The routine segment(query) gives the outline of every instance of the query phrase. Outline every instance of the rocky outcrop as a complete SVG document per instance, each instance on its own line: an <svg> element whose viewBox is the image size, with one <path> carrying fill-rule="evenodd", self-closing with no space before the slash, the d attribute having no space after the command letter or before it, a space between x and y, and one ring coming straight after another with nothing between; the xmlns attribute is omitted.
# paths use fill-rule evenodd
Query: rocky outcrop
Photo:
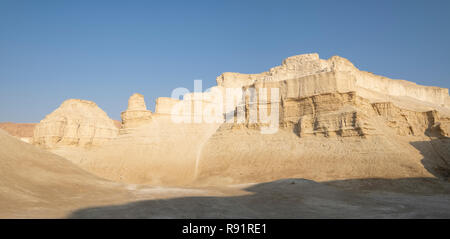
<svg viewBox="0 0 450 239"><path fill-rule="evenodd" d="M234 87L241 88L245 95L254 92L255 98L243 97L234 110L235 114L240 111L246 116L243 122L236 119L231 122L253 129L268 126L260 117L260 110L270 111L273 106L280 111L279 116L276 120L280 128L291 128L300 136L314 135L335 136L362 136L383 134L384 128L380 129L379 121L373 121L374 117L383 116L382 120L399 135L423 135L435 124L439 124L444 135L446 124L442 123L432 115L439 111L439 115L450 116L450 106L444 103L449 98L447 89L435 87L420 86L413 83L401 80L393 80L366 72L358 70L351 62L344 58L335 56L327 60L320 59L318 54L306 54L290 57L284 60L281 65L260 74L225 73L217 78L218 85L222 87ZM270 95L272 89L279 93L274 99ZM251 112L256 112L257 116L252 117ZM235 125L229 128L241 128Z"/></svg>
<svg viewBox="0 0 450 239"><path fill-rule="evenodd" d="M423 86L401 80L394 80L359 70L349 61L340 57L333 57L327 60L319 59L318 54L308 54L288 58L279 66L259 74L224 73L217 78L218 86L240 88L245 92L255 91L255 100L245 96L235 109L235 120L222 125L204 145L197 167L197 180L213 182L246 182L254 180L269 180L290 175L325 180L340 178L385 177L429 177L431 173L444 177L449 170L446 155L450 155L448 137L450 106L446 103L448 99L448 89ZM259 111L264 110L269 113L274 104L279 110L277 121L280 129L272 134L261 134L259 129L268 125L260 119ZM280 93L275 99L261 98L260 93L266 91L268 93L274 88ZM245 114L244 121L239 123L236 114L240 110ZM251 108L257 109L258 116L251 118Z"/></svg>
<svg viewBox="0 0 450 239"><path fill-rule="evenodd" d="M141 126L147 124L151 121L152 117L152 113L147 109L143 95L136 93L129 98L127 110L121 113L122 122L121 133L126 133L130 130Z"/></svg>
<svg viewBox="0 0 450 239"><path fill-rule="evenodd" d="M286 177L299 177L317 180L328 180L369 177L397 178L402 177L429 177L448 168L449 142L450 111L448 89L423 86L400 80L394 80L359 70L348 60L336 56L326 60L322 59L315 53L286 58L281 65L258 74L225 73L217 78L218 86L205 93L198 92L185 94L182 100L170 98L158 98L154 115L147 109L142 95L136 94L130 97L128 109L122 113L122 134L100 148L83 153L61 152L65 156L89 171L109 179L134 183L185 184L193 182L236 183L270 180Z"/></svg>
<svg viewBox="0 0 450 239"><path fill-rule="evenodd" d="M155 114L168 116L172 114L173 113L172 110L180 101L180 100L172 98L166 97L160 97L156 99Z"/></svg>
<svg viewBox="0 0 450 239"><path fill-rule="evenodd" d="M3 122L5 123L0 123L0 129L4 130L11 135L16 137L20 139L25 142L30 143L32 142L34 129L36 125L36 123L21 123Z"/></svg>
<svg viewBox="0 0 450 239"><path fill-rule="evenodd" d="M210 92L199 92L184 94L182 100L165 97L159 97L156 101L155 117L164 117L174 122L185 123L212 123L221 122L223 118L223 109L220 101L223 101L223 88L216 87L212 87Z"/></svg>
<svg viewBox="0 0 450 239"><path fill-rule="evenodd" d="M311 135L320 135L328 137L335 136L349 137L352 136L363 136L379 134L369 118L374 115L372 111L366 109L370 109L370 105L367 101L357 96L355 92L348 93L331 93L302 98L295 100L287 100L283 109L283 127L293 126L294 130L299 136L304 137Z"/></svg>
<svg viewBox="0 0 450 239"><path fill-rule="evenodd" d="M99 145L107 141L114 139L118 134L118 130L114 123L103 110L98 107L94 102L85 100L71 99L63 102L60 107L44 118L36 127L34 131L33 143L46 148L53 148L61 146L74 146L87 147L95 145Z"/></svg>
<svg viewBox="0 0 450 239"><path fill-rule="evenodd" d="M450 118L446 117L448 118L441 118L440 122L437 123L433 126L434 128L438 133L438 135L445 137L450 138Z"/></svg>
<svg viewBox="0 0 450 239"><path fill-rule="evenodd" d="M373 107L377 114L381 116L388 127L393 128L397 134L403 136L407 135L416 136L423 135L428 132L426 131L431 129L435 123L439 122L438 112L435 111L419 112L402 109L396 106L390 102L383 102L379 103L374 103Z"/></svg>
<svg viewBox="0 0 450 239"><path fill-rule="evenodd" d="M320 59L318 53L301 55L290 57L284 60L281 65L270 69L269 71L257 74L224 73L216 79L219 86L228 87L240 87L253 85L270 84L274 87L273 83L281 85L290 83L289 90L294 91L291 93L298 93L298 97L305 97L320 93L335 92L356 91L362 97L372 100L382 100L389 101L394 97L399 97L408 98L437 105L437 106L449 108L447 103L449 100L448 89L436 87L421 86L414 83L403 80L394 80L357 69L351 62L344 58L338 56L334 56L327 60Z"/></svg>

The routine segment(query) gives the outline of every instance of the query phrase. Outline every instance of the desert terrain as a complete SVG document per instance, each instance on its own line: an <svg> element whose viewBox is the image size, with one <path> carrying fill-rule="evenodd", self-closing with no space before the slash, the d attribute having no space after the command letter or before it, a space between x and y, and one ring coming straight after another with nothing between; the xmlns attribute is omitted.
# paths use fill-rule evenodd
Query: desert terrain
<svg viewBox="0 0 450 239"><path fill-rule="evenodd" d="M156 101L155 112L148 110L144 95L137 93L130 96L127 109L122 112L121 122L113 120L95 102L79 99L68 99L37 124L0 123L0 217L5 218L450 218L450 97L447 89L420 85L408 81L392 79L357 69L349 60L338 56L322 59L314 53L288 57L279 65L257 74L246 74L227 72L217 77L217 85L206 92L187 93L180 99L161 97ZM234 94L230 96L229 89L233 89Z"/></svg>

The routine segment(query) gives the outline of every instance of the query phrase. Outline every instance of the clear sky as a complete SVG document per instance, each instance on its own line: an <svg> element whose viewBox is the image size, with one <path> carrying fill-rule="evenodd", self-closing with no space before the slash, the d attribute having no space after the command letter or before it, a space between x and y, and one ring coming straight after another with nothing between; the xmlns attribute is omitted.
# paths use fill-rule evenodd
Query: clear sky
<svg viewBox="0 0 450 239"><path fill-rule="evenodd" d="M128 97L135 92L144 94L149 108L153 109L155 99L160 96L170 96L172 89L179 87L193 88L193 80L202 78L205 88L215 85L215 78L223 72L259 73L280 64L283 58L298 54L316 52L324 59L336 55L347 58L361 69L397 79L403 79L422 84L450 88L450 1L364 0L351 1L339 0L321 1L243 1L106 1L44 1L0 0L0 121L27 122L37 122L58 107L65 99L74 98L93 100L114 119L120 119L120 112L126 109Z"/></svg>

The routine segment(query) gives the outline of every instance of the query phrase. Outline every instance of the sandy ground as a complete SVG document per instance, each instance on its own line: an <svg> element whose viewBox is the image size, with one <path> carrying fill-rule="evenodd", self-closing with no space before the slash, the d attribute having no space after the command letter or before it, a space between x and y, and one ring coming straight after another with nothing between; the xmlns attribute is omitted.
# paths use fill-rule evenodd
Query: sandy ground
<svg viewBox="0 0 450 239"><path fill-rule="evenodd" d="M8 213L0 212L0 217L5 218L158 218L310 218L450 218L450 184L436 179L417 178L413 179L383 180L369 179L320 183L303 179L285 179L265 183L203 188L188 188L148 187L140 185L128 185L120 187L123 192L115 197L90 196L86 195L78 198L81 203L61 205L62 201L33 205L17 205Z"/></svg>
<svg viewBox="0 0 450 239"><path fill-rule="evenodd" d="M301 179L284 179L260 184L230 186L219 188L188 189L162 188L145 188L132 190L137 197L138 201L115 205L85 208L75 211L68 215L69 218L450 218L450 193L448 183L441 182L433 179L404 179L396 181L383 182L392 185L389 191L376 189L379 186L369 185L370 190L354 190L347 187L354 187L355 183L361 186L365 184L374 184L368 180L357 182L340 182L318 183L313 181ZM436 187L430 191L430 189L407 191L397 190L392 192L392 188L401 187L408 184L421 184Z"/></svg>
<svg viewBox="0 0 450 239"><path fill-rule="evenodd" d="M221 186L187 187L156 187L112 182L91 175L66 159L21 141L0 130L0 218L450 218L450 183L443 179L429 178L373 179L351 179L319 182L300 178L285 179L260 183Z"/></svg>

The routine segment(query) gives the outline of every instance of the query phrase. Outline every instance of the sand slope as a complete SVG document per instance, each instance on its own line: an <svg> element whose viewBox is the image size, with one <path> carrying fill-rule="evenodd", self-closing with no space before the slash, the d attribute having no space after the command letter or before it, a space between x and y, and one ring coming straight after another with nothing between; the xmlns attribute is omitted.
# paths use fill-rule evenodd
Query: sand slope
<svg viewBox="0 0 450 239"><path fill-rule="evenodd" d="M125 196L127 192L118 184L102 180L80 169L70 162L61 157L40 149L35 146L25 143L9 135L4 131L0 129L0 217L39 217L43 214L34 215L33 210L40 211L45 207L54 212L47 212L51 215L59 215L61 209L69 210L71 208L77 208L86 205L97 205L116 201Z"/></svg>
<svg viewBox="0 0 450 239"><path fill-rule="evenodd" d="M397 180L377 179L343 180L322 183L301 179L287 179L266 183L222 186L217 187L177 188L150 187L139 185L122 185L102 180L83 171L65 159L18 140L0 130L0 218L136 218L320 218L414 218L418 217L449 218L449 184L436 179L412 178Z"/></svg>

